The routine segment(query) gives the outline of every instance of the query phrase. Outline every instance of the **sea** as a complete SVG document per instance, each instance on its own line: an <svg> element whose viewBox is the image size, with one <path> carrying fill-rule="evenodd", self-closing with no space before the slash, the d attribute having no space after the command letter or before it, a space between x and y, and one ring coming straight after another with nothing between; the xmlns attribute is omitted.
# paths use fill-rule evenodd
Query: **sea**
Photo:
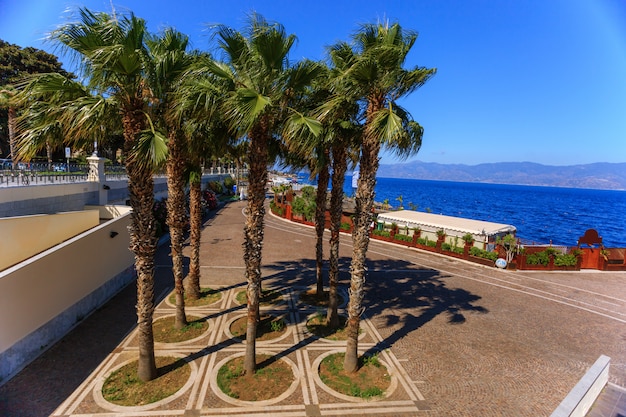
<svg viewBox="0 0 626 417"><path fill-rule="evenodd" d="M475 183L389 178L377 178L375 201L383 203L386 199L392 208L399 208L401 197L403 208L413 210L513 225L517 228L517 236L527 243L574 246L587 229L595 229L603 239L604 247L626 247L626 191L567 188L517 185ZM348 196L354 196L351 176L347 174L343 192Z"/></svg>

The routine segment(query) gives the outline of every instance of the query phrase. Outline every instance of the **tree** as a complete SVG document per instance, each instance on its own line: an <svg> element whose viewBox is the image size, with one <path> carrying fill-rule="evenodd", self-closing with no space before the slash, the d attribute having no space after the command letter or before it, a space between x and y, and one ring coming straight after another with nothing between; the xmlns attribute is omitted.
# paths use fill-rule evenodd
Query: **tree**
<svg viewBox="0 0 626 417"><path fill-rule="evenodd" d="M12 97L16 94L15 85L30 74L49 73L58 73L65 76L72 77L74 76L62 69L62 64L58 61L57 57L42 50L30 47L22 48L17 45L11 44L0 39L0 109L6 110L6 118L0 117L0 155L2 155L3 143L8 142L9 156L13 161L14 166L18 159L16 154L17 140L17 122L18 110ZM6 138L3 133L7 132Z"/></svg>
<svg viewBox="0 0 626 417"><path fill-rule="evenodd" d="M183 130L186 137L187 149L187 174L190 187L189 207L190 213L190 262L188 274L184 281L187 298L194 300L199 298L201 294L200 279L200 254L202 219L204 212L201 180L203 168L206 161L224 153L229 147L229 141L232 137L224 121L221 103L227 87L224 81L214 76L205 69L213 64L213 60L208 53L194 53L193 62L183 78L175 93L174 110L178 118L184 120Z"/></svg>
<svg viewBox="0 0 626 417"><path fill-rule="evenodd" d="M151 85L155 69L146 43L147 31L145 21L131 14L122 16L99 12L95 13L82 7L78 12L78 22L64 24L50 34L49 38L62 49L75 56L86 84L82 85L57 74L48 74L33 79L24 89L24 95L39 94L43 96L54 92L49 109L62 124L67 142L77 143L100 132L103 125L107 120L115 119L123 128L125 160L132 213L130 230L130 250L134 253L137 276L137 305L139 358L138 363L138 377L145 382L157 376L152 325L154 308L154 257L157 247L156 225L154 216L153 175L154 167L166 158L165 138L153 128L149 129L154 100L152 93L157 86Z"/></svg>
<svg viewBox="0 0 626 417"><path fill-rule="evenodd" d="M344 48L340 44L337 48L333 47L329 48L329 55L332 66L329 70L324 87L328 94L319 110L324 129L323 131L330 145L332 166L330 209L329 272L329 302L327 310L326 325L332 328L340 327L338 308L339 250L341 222L343 211L343 189L345 176L348 166L348 159L355 161L358 157L357 139L360 135L362 128L360 121L361 113L360 108L350 94L350 84L345 82L344 73L349 67L353 53L349 48Z"/></svg>
<svg viewBox="0 0 626 417"><path fill-rule="evenodd" d="M182 329L188 324L186 317L184 299L185 292L183 282L184 275L183 264L183 245L185 229L188 223L187 217L185 187L187 180L185 174L187 155L187 144L182 127L182 120L175 101L179 97L174 93L183 81L184 75L188 73L193 61L192 55L187 52L188 37L172 29L166 29L161 36L148 38L147 42L154 64L154 84L159 110L164 120L168 138L167 142L168 156L166 165L168 194L167 205L167 217L166 221L170 232L170 243L176 302L175 328Z"/></svg>
<svg viewBox="0 0 626 417"><path fill-rule="evenodd" d="M327 192L330 179L330 149L332 137L324 130L318 135L309 133L290 138L287 142L286 162L288 166L299 168L305 167L309 170L311 179L317 178L317 183L314 220L316 236L315 252L316 262L316 296L321 301L324 297L323 256L323 243L325 227L325 221L327 206ZM302 110L311 113L323 104L329 95L326 85L328 70L325 66L321 66L320 76L313 80L312 87L305 96L302 105Z"/></svg>
<svg viewBox="0 0 626 417"><path fill-rule="evenodd" d="M287 35L282 25L268 22L258 14L252 14L245 35L222 24L214 28L214 34L226 58L225 64L216 63L208 69L216 75L228 81L230 85L224 104L225 115L233 131L238 132L237 137L246 136L248 143L249 182L246 220L244 230L244 246L245 274L247 282L247 312L246 351L243 370L250 375L256 369L255 342L258 319L261 278L261 267L265 191L269 150L275 135L281 131L286 136L295 135L298 130L295 126L302 123L312 130L320 128L318 122L295 111L293 105L301 92L315 75L317 67L306 61L290 66L288 59L288 54L295 40L295 35Z"/></svg>
<svg viewBox="0 0 626 417"><path fill-rule="evenodd" d="M351 266L350 298L348 307L347 340L344 368L348 373L358 370L358 334L363 307L362 303L365 289L366 268L365 263L369 240L369 233L372 215L374 192L379 161L378 154L382 145L394 150L401 156L407 156L419 151L423 130L396 101L422 86L435 73L435 69L429 69L417 67L406 71L403 67L407 56L417 37L415 33L403 31L400 24L365 24L353 37L353 47L341 43L338 47L347 50L352 48L353 54L345 53L349 68L344 73L342 82L350 86L349 92L363 107L365 118L364 128L360 141L360 171L355 198L356 207Z"/></svg>
<svg viewBox="0 0 626 417"><path fill-rule="evenodd" d="M395 199L398 201L399 201L399 205L398 210L402 210L404 208L403 205L403 197L404 196L400 195Z"/></svg>

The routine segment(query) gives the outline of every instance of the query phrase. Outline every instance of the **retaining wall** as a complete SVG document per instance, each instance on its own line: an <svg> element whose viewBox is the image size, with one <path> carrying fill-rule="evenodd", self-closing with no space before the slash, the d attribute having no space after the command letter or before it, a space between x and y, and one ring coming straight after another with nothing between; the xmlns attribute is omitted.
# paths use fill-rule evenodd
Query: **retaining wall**
<svg viewBox="0 0 626 417"><path fill-rule="evenodd" d="M72 327L118 292L133 279L133 268L134 258L129 249L130 238L127 229L131 222L130 208L121 207L126 213L93 228L5 270L0 272L0 292L2 299L0 306L0 383L11 377L67 333ZM112 238L112 232L118 233Z"/></svg>

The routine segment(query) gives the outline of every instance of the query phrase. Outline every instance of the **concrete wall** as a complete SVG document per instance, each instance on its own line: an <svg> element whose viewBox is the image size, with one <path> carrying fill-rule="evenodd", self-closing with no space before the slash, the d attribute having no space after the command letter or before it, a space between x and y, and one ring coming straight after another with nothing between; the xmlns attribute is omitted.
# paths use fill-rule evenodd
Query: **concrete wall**
<svg viewBox="0 0 626 417"><path fill-rule="evenodd" d="M5 270L0 273L0 293L2 297L0 304L0 383L13 375L64 335L77 323L129 283L133 278L133 254L128 250L130 239L127 229L132 219L128 211L120 217L108 221ZM111 232L118 234L111 238Z"/></svg>
<svg viewBox="0 0 626 417"><path fill-rule="evenodd" d="M127 180L121 179L102 182L84 182L80 183L35 185L16 187L0 187L0 218L40 214L50 214L69 211L82 211L86 205L125 205L128 198ZM167 178L158 176L154 181L154 191L155 199L161 199L167 197ZM204 175L202 179L203 187L210 181L222 181L231 174L214 174L212 175ZM108 189L104 189L105 184Z"/></svg>
<svg viewBox="0 0 626 417"><path fill-rule="evenodd" d="M79 183L39 185L0 188L0 217L21 216L39 214L49 214L67 211L81 211L86 204L99 204L98 195L98 183L83 182Z"/></svg>
<svg viewBox="0 0 626 417"><path fill-rule="evenodd" d="M106 181L93 182L0 188L0 217L58 213L62 211L97 210L100 221L109 220L0 272L0 384L10 378L68 332L71 328L118 292L134 279L134 257L128 248L130 241L128 230L131 221L130 206L93 207L89 205L104 205L113 198L124 205L128 195L126 180ZM159 199L167 196L166 178L155 178L155 198ZM221 181L230 174L203 175L202 183ZM0 239L10 242L13 237L8 235L8 230L0 228ZM37 239L40 233L35 229L29 231L26 239Z"/></svg>
<svg viewBox="0 0 626 417"><path fill-rule="evenodd" d="M37 215L0 218L0 255L0 271L31 257L49 248L98 225L99 221L99 210L90 210L88 211L70 212L47 215Z"/></svg>

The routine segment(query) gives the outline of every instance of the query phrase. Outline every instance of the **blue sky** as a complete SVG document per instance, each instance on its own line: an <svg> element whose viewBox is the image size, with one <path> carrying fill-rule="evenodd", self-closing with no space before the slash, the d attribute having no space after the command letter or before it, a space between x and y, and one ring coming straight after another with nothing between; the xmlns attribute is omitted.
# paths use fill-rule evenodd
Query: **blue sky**
<svg viewBox="0 0 626 417"><path fill-rule="evenodd" d="M255 10L269 20L280 22L299 39L291 55L291 60L324 58L325 47L341 40L348 40L360 23L384 20L397 21L404 27L420 33L406 66L437 67L437 75L402 103L425 129L422 150L409 160L472 165L491 162L528 161L551 165L569 165L599 162L626 162L626 0L431 0L377 1L365 0L300 2L291 0L246 1L242 0L214 1L113 0L116 11L131 10L146 21L153 32L169 25L189 35L195 48L206 49L210 47L206 24L221 23L242 29L248 12ZM46 33L68 20L66 9L84 6L97 11L111 11L111 1L93 0L78 2L59 0L0 0L0 39L22 46L32 46L54 52L51 45L41 43ZM383 153L382 163L394 163L394 157Z"/></svg>

